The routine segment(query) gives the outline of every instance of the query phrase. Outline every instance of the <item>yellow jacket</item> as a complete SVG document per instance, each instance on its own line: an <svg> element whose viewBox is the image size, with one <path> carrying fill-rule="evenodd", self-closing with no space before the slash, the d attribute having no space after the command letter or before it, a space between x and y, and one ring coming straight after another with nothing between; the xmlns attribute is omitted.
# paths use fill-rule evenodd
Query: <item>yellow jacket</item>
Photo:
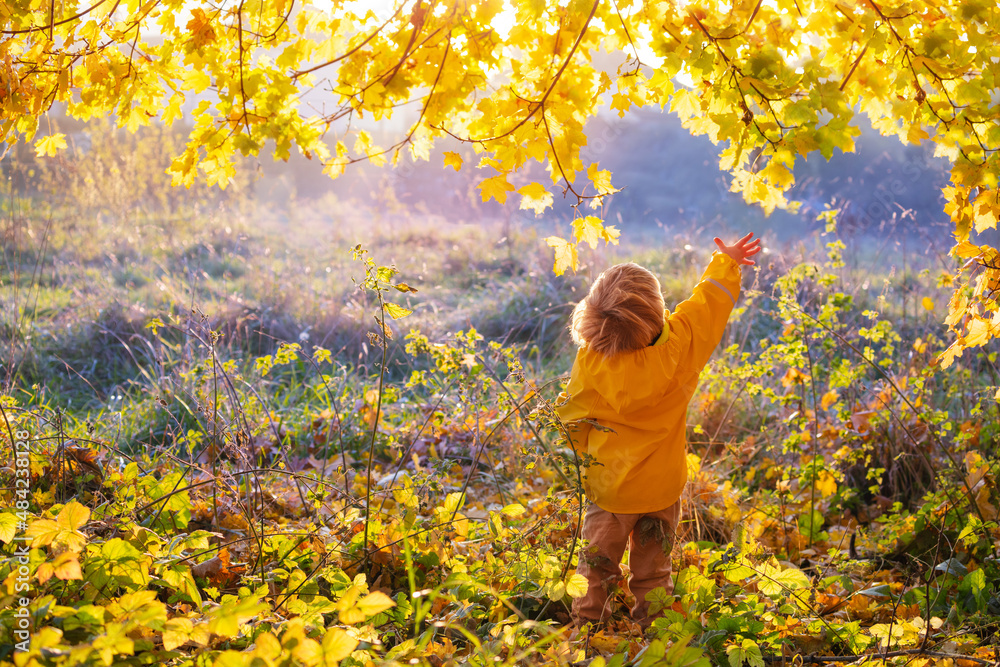
<svg viewBox="0 0 1000 667"><path fill-rule="evenodd" d="M588 454L595 461L585 469L584 487L590 500L606 511L617 513L646 513L665 509L678 500L686 481L686 413L702 370L721 339L730 314L740 294L741 278L740 266L726 254L716 253L690 298L677 305L675 313L665 312L664 331L652 346L608 357L584 347L578 351L566 391L569 400L558 408L559 415L569 428L573 446L579 455ZM592 420L604 428L596 428L583 420Z"/></svg>

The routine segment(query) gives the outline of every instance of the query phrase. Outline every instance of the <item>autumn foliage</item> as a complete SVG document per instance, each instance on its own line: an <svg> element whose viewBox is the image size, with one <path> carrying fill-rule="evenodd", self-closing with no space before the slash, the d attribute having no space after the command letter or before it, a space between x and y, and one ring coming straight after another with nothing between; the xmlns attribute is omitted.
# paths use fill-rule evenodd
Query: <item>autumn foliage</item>
<svg viewBox="0 0 1000 667"><path fill-rule="evenodd" d="M726 4L653 1L643 3L578 0L571 2L401 2L380 14L340 0L323 9L293 2L244 1L225 6L176 0L132 1L89 5L14 2L0 12L0 126L5 142L34 141L39 155L51 155L67 144L62 133L38 135L45 114L57 102L78 119L112 115L130 131L154 122L172 123L182 118L191 125L188 142L170 167L175 183L190 186L198 177L223 187L235 176L235 157L268 151L285 160L293 149L321 161L334 178L356 160L395 165L405 156L426 161L436 140L446 137L470 144L479 155L481 198L505 203L509 194L519 195L521 207L541 212L552 205L555 190L596 208L597 216L581 215L573 241L552 237L557 273L576 267L576 244L615 240L617 232L601 224L602 199L616 191L608 171L581 161L586 122L605 103L620 114L645 106L670 107L690 131L726 145L719 166L732 174L732 189L767 210L797 205L786 198L797 161L817 153L828 160L835 150L852 151L858 112L877 128L908 143L930 142L952 162L951 182L943 192L956 239L976 269L958 275L950 316L956 339L944 361L993 337L998 327L993 285L1000 275L988 246L970 242L970 233L996 228L1000 109L995 99L1000 11L988 0L888 4L871 0L764 0ZM391 119L404 104L415 108L395 143L379 147L360 121ZM543 165L546 178L522 182L532 163ZM310 103L309 92L329 90L330 102ZM461 155L449 150L444 163L463 169Z"/></svg>
<svg viewBox="0 0 1000 667"><path fill-rule="evenodd" d="M572 1L400 2L382 13L339 0L319 6L279 1L96 0L93 4L17 0L0 6L0 135L9 156L34 152L30 166L5 162L6 172L66 186L11 193L2 219L0 470L0 661L23 667L88 664L262 665L557 664L763 667L768 662L984 667L998 661L1000 511L996 353L987 347L1000 331L1000 254L980 237L998 221L1000 9L991 1L770 0L728 3ZM568 627L568 601L584 593L577 563L584 462L572 453L554 407L566 368L566 323L587 282L576 270L637 256L660 275L669 305L690 290L702 247L674 241L664 249L632 245L603 215L619 184L602 164L583 162L587 123L602 106L620 114L655 105L676 114L689 130L717 141L732 190L767 211L798 206L788 198L799 161L853 150L859 116L906 143L930 142L951 163L951 183L942 191L954 238L943 264L863 275L845 265L833 209L813 252L773 254L755 275L691 406L684 538L675 552L676 589L652 593L657 620L648 634L627 619L628 591L614 591L615 614L592 633ZM563 196L573 207L572 234L527 240L516 233L414 226L381 231L372 222L259 229L243 223L244 156L309 156L334 178L361 161L388 168L433 157L450 169L477 170L479 198L545 215ZM140 137L133 166L171 215L140 211L142 198L97 149L77 153L55 113L81 121L110 119ZM169 180L211 203L187 210L154 186L164 168L147 171L167 151ZM396 139L376 145L371 123L404 120ZM210 200L203 185L238 194Z"/></svg>

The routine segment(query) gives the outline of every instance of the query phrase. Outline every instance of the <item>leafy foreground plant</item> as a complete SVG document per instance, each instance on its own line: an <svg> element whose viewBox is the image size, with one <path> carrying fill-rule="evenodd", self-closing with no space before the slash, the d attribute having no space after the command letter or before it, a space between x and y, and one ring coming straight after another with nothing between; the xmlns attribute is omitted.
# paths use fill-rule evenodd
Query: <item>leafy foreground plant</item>
<svg viewBox="0 0 1000 667"><path fill-rule="evenodd" d="M435 664L456 655L475 663L546 661L547 652L564 662L570 650L549 620L532 620L546 603L577 591L562 583L564 546L557 534L570 532L567 500L553 493L529 510L518 502L499 508L480 487L477 458L496 456L497 410L483 407L493 384L481 364L458 364L481 353L481 339L472 331L453 346L437 348L415 335L410 344L431 352L435 365L423 371L419 381L454 386L481 414L460 420L433 408L416 433L389 415L370 441L361 440L339 412L336 430L349 450L309 467L298 456L276 465L267 464L261 447L249 458L242 437L258 437L235 422L223 424L228 407L220 397L215 427L189 439L189 461L167 452L131 459L112 443L89 435L84 424L65 428L54 414L20 409L7 399L4 410L13 436L26 444L21 460L26 491L2 517L0 539L10 546L0 574L5 580L5 658L20 665L143 662L242 664L259 657L266 664L360 664L416 658ZM378 463L355 470L336 461L358 453L374 441ZM298 359L291 345L270 360L270 373ZM402 462L400 438L408 436L411 466L389 470L391 460ZM512 483L495 470L491 482L508 494ZM230 368L218 384L234 386L242 379ZM362 403L359 426L372 416L373 404ZM464 451L449 460L427 450ZM210 469L198 462L217 445ZM513 414L499 419L523 424L515 404ZM255 416L253 409L242 409L240 419ZM301 503L295 484L301 485L307 503ZM22 616L25 635L14 635ZM536 479L544 487L548 470Z"/></svg>
<svg viewBox="0 0 1000 667"><path fill-rule="evenodd" d="M375 379L345 368L319 347L306 356L299 344L286 344L249 364L221 357L220 335L197 322L183 326L150 321L151 346L161 371L126 410L150 401L178 420L168 447L131 456L110 431L41 406L23 407L4 396L5 439L18 448L7 491L13 511L0 514L0 536L12 556L0 565L8 604L2 614L10 641L0 658L20 665L172 662L178 664L355 664L461 660L475 664L566 663L584 654L569 643L553 617L565 596L583 594L564 540L575 531L575 493L551 484L557 474L547 440L525 419L538 391L526 380L514 350L485 342L474 330L457 333L449 343L434 343L414 331L407 336L405 364L411 366L410 380L389 379L387 364L394 335L388 319L409 313L385 300L385 290L414 291L392 281L395 270L372 263L360 246L354 250L366 270L360 287L375 296L377 331L369 341L381 350ZM188 350L183 359L170 359L170 349ZM516 475L519 470L535 470L531 479Z"/></svg>
<svg viewBox="0 0 1000 667"><path fill-rule="evenodd" d="M377 329L369 340L380 358L374 369L350 368L323 349L287 343L257 359L226 358L219 336L195 320L184 325L150 321L149 348L159 370L126 396L120 418L74 418L24 392L23 404L4 396L0 437L9 445L0 529L4 544L1 660L19 665L120 664L525 664L752 665L804 655L816 662L927 660L969 667L994 663L998 638L996 450L984 399L962 403L988 366L946 376L932 372L926 341L906 342L887 317L872 316L840 288L835 259L798 268L776 282L771 295L759 290L733 330L738 341L705 375L690 440L704 455L691 455L685 514L689 517L674 596L655 591L654 608L664 613L647 635L617 612L590 636L567 632L566 600L584 592L575 574L582 470L563 445L548 397L558 394L558 381L543 386L526 379L516 350L486 341L472 329L436 342L413 330L400 342L387 294L406 293L391 267L380 267L358 248ZM164 448L119 442L118 426L151 417L171 424ZM930 477L908 474L920 460ZM614 597L627 608L626 591Z"/></svg>

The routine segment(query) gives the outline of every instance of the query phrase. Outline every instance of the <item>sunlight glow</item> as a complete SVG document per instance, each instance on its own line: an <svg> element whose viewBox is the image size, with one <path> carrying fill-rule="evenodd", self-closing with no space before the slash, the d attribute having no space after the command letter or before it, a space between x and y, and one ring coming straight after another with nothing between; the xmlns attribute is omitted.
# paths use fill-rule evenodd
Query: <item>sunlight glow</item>
<svg viewBox="0 0 1000 667"><path fill-rule="evenodd" d="M352 0L344 4L344 9L363 15L369 11L375 14L378 20L385 21L395 13L400 3L394 0Z"/></svg>
<svg viewBox="0 0 1000 667"><path fill-rule="evenodd" d="M503 2L503 8L494 18L492 22L492 27L501 38L506 40L516 20L515 11L509 2Z"/></svg>

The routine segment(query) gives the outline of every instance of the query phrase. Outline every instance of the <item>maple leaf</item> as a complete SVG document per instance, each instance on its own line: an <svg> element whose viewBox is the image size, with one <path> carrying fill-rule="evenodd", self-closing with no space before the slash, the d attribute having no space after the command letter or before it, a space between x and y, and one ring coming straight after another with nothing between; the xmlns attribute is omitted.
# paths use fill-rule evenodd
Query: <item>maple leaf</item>
<svg viewBox="0 0 1000 667"><path fill-rule="evenodd" d="M507 193L515 190L515 187L508 182L506 172L499 175L486 179L479 184L479 188L481 192L482 201L486 202L491 198L502 204L506 203Z"/></svg>
<svg viewBox="0 0 1000 667"><path fill-rule="evenodd" d="M44 137L37 141L35 145L35 152L38 157L50 157L56 155L58 151L67 148L67 144L65 135L61 133L56 133Z"/></svg>
<svg viewBox="0 0 1000 667"><path fill-rule="evenodd" d="M212 20L201 7L195 7L191 12L192 17L188 22L186 26L191 36L191 42L195 48L201 48L215 41L216 35Z"/></svg>
<svg viewBox="0 0 1000 667"><path fill-rule="evenodd" d="M967 332L963 338L964 347L978 347L983 345L993 338L996 332L990 321L977 316L974 316L968 326Z"/></svg>
<svg viewBox="0 0 1000 667"><path fill-rule="evenodd" d="M607 170L599 170L598 163L592 163L587 171L588 177L594 185L599 195L611 194L618 191L611 185L611 172Z"/></svg>
<svg viewBox="0 0 1000 667"><path fill-rule="evenodd" d="M838 487L836 479L831 473L825 470L823 470L818 473L816 481L816 489L823 498L833 496L836 492Z"/></svg>
<svg viewBox="0 0 1000 667"><path fill-rule="evenodd" d="M674 94L671 99L671 109L681 120L686 120L700 113L701 107L697 100L697 95L692 91L684 88L675 90Z"/></svg>
<svg viewBox="0 0 1000 667"><path fill-rule="evenodd" d="M534 211L536 215L540 215L546 208L552 205L553 201L553 197L544 186L538 183L532 183L517 190L518 193L522 195L522 199L520 205L520 209L530 209Z"/></svg>
<svg viewBox="0 0 1000 667"><path fill-rule="evenodd" d="M598 242L603 240L607 243L611 243L617 245L620 233L618 229L612 226L605 227L602 220L594 216L584 216L586 217L576 219L572 222L575 238L579 241L587 243L592 249L596 249Z"/></svg>
<svg viewBox="0 0 1000 667"><path fill-rule="evenodd" d="M449 166L453 167L455 171L460 171L463 165L463 159L461 155L455 152L447 151L443 153L444 161L444 166Z"/></svg>
<svg viewBox="0 0 1000 667"><path fill-rule="evenodd" d="M546 243L554 249L555 259L553 270L557 276L563 275L566 271L571 269L575 271L578 265L578 260L576 246L559 237L551 236L546 238Z"/></svg>
<svg viewBox="0 0 1000 667"><path fill-rule="evenodd" d="M626 112L631 108L631 99L627 94L618 92L612 95L612 99L611 108L618 111L619 117L624 117Z"/></svg>

